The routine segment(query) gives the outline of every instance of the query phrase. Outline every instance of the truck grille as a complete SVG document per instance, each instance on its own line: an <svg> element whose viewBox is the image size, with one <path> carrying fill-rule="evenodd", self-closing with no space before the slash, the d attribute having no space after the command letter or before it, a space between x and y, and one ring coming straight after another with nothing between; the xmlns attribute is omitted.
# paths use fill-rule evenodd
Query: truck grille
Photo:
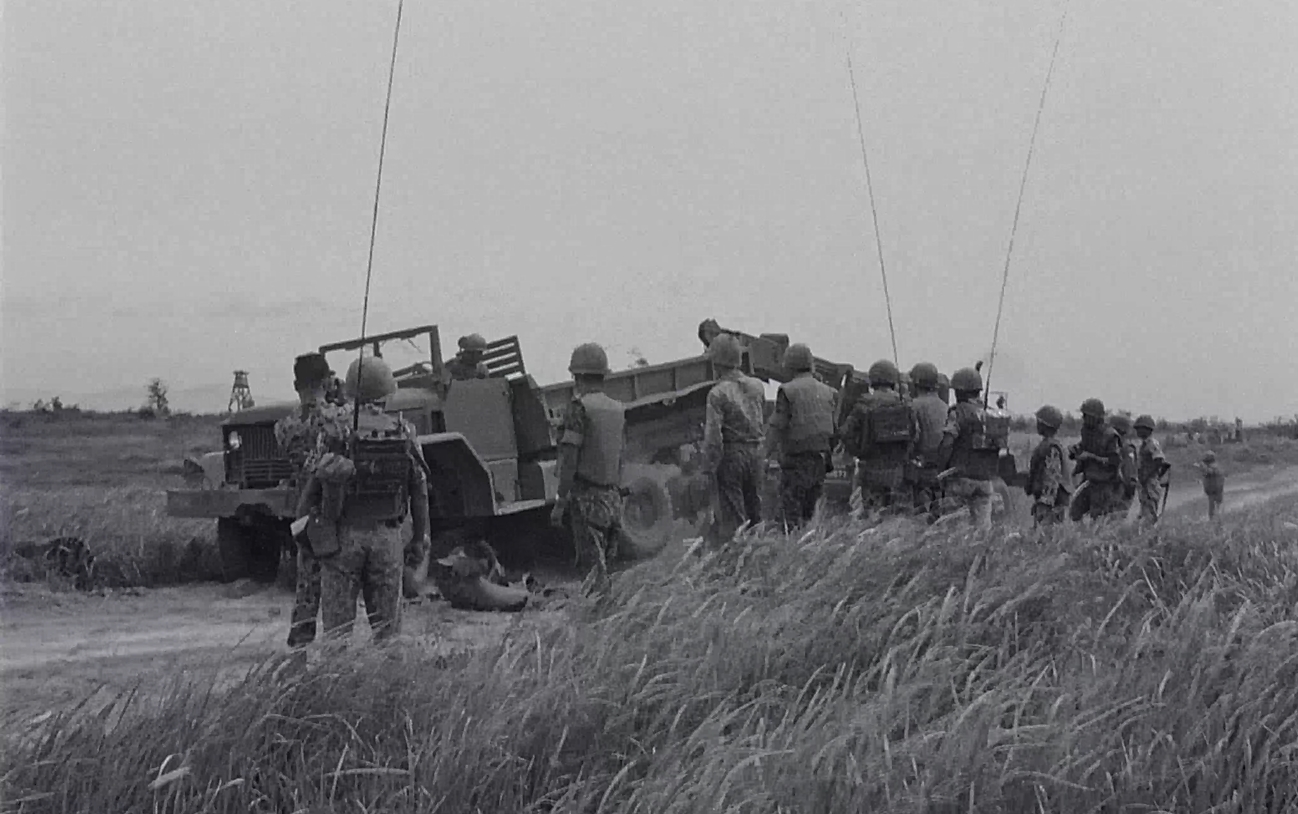
<svg viewBox="0 0 1298 814"><path fill-rule="evenodd" d="M240 449L227 452L227 481L236 484L241 488L270 488L292 477L293 469L288 459L275 440L273 426L246 426L229 428L240 435Z"/></svg>

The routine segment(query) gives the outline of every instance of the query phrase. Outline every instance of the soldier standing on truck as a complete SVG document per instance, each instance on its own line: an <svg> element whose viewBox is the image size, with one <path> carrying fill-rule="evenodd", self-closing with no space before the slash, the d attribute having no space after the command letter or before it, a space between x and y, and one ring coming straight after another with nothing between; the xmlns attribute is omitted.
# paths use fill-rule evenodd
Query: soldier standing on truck
<svg viewBox="0 0 1298 814"><path fill-rule="evenodd" d="M1063 421L1062 412L1052 405L1043 405L1036 413L1037 432L1042 439L1033 451L1024 490L1034 500L1031 512L1035 527L1060 524L1065 520L1072 491L1072 474L1065 448L1056 435Z"/></svg>
<svg viewBox="0 0 1298 814"><path fill-rule="evenodd" d="M710 480L713 490L713 520L707 535L711 545L719 546L731 540L740 526L747 522L754 524L761 521L761 494L766 470L760 453L764 438L765 391L761 382L741 372L743 350L732 335L723 333L714 337L707 353L718 373L718 380L708 392L700 471Z"/></svg>
<svg viewBox="0 0 1298 814"><path fill-rule="evenodd" d="M857 468L864 512L891 511L911 502L903 492L906 468L911 456L918 430L914 411L897 390L899 372L891 361L879 360L870 367L868 377L872 391L857 402L844 425L842 434L847 451L859 460Z"/></svg>
<svg viewBox="0 0 1298 814"><path fill-rule="evenodd" d="M298 410L277 422L274 431L277 442L288 458L293 470L299 498L310 472L323 453L341 451L349 430L350 409L328 401L330 384L336 379L321 353L309 353L297 356L294 366L294 386L300 401ZM289 647L305 646L314 640L316 633L316 619L320 609L321 581L320 567L304 534L297 537L295 594L288 639Z"/></svg>
<svg viewBox="0 0 1298 814"><path fill-rule="evenodd" d="M908 473L907 481L913 493L913 505L916 512L927 516L930 524L938 518L942 487L938 477L941 471L937 455L942 440L949 407L937 394L939 375L936 366L922 361L911 370L910 377L917 393L912 405L915 414L917 433Z"/></svg>
<svg viewBox="0 0 1298 814"><path fill-rule="evenodd" d="M789 530L811 520L822 493L827 473L832 470L831 454L836 443L837 427L837 391L813 376L814 356L806 344L794 343L785 352L784 365L794 378L779 387L766 437L766 456L772 459L777 451L780 470L780 508L782 521Z"/></svg>
<svg viewBox="0 0 1298 814"><path fill-rule="evenodd" d="M325 636L335 640L348 638L354 621L358 593L366 589L367 610L375 641L382 642L399 634L403 567L401 527L406 514L411 514L415 550L428 551L429 517L426 464L413 427L403 419L383 412L381 401L397 390L390 367L380 358L354 360L348 370L345 384L348 396L359 403L355 429L349 432L345 454L327 453L319 460L299 502L297 517L310 516L307 531L322 573L322 611Z"/></svg>
<svg viewBox="0 0 1298 814"><path fill-rule="evenodd" d="M1120 478L1120 470L1122 463L1122 442L1117 432L1105 422L1105 407L1101 400L1089 397L1081 406L1083 421L1080 441L1069 449L1069 457L1077 463L1084 480L1074 493L1069 512L1070 519L1076 523L1086 516L1099 519L1121 510L1122 484Z"/></svg>
<svg viewBox="0 0 1298 814"><path fill-rule="evenodd" d="M584 574L583 592L604 594L609 585L608 562L615 557L617 541L621 533L622 497L620 492L622 456L625 446L625 424L624 405L604 393L604 380L609 370L606 351L598 344L586 343L575 348L571 356L569 370L574 379L573 399L568 406L559 429L557 500L551 512L551 525L561 529L566 515L570 519L578 566Z"/></svg>
<svg viewBox="0 0 1298 814"><path fill-rule="evenodd" d="M486 340L479 334L475 333L461 337L458 341L459 350L456 355L446 362L445 368L452 380L484 379L489 377L490 371L483 359L487 346Z"/></svg>
<svg viewBox="0 0 1298 814"><path fill-rule="evenodd" d="M1152 416L1145 414L1138 417L1134 423L1135 430L1141 442L1138 454L1139 497L1141 509L1140 516L1142 521L1157 523L1161 512L1166 479L1171 468L1158 442L1152 435L1155 425Z"/></svg>
<svg viewBox="0 0 1298 814"><path fill-rule="evenodd" d="M971 520L977 526L986 527L991 525L992 478L997 474L999 450L988 432L986 412L980 400L983 383L980 373L972 368L963 368L956 371L951 378L951 385L955 392L956 404L950 408L938 457L942 470L955 469L946 485L947 494L958 498L967 505Z"/></svg>

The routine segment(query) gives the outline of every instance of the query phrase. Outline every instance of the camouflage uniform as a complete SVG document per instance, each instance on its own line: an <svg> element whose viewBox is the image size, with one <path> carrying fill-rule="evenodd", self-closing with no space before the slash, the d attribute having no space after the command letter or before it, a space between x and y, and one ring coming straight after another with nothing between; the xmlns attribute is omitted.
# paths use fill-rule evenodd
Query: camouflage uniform
<svg viewBox="0 0 1298 814"><path fill-rule="evenodd" d="M904 492L906 465L912 452L914 439L919 432L914 410L909 410L909 442L904 445L886 449L872 442L870 433L872 416L879 408L905 403L900 393L884 388L865 394L856 404L844 424L842 434L847 451L858 459L857 474L863 505L866 511L887 510L905 505L912 498Z"/></svg>
<svg viewBox="0 0 1298 814"><path fill-rule="evenodd" d="M836 392L806 371L780 387L766 437L768 457L778 445L780 456L780 511L782 522L789 527L796 527L810 520L821 497L836 433Z"/></svg>
<svg viewBox="0 0 1298 814"><path fill-rule="evenodd" d="M1066 520L1072 489L1071 470L1064 446L1055 435L1044 436L1032 453L1025 492L1033 498L1032 515L1035 526L1055 525Z"/></svg>
<svg viewBox="0 0 1298 814"><path fill-rule="evenodd" d="M344 515L337 527L339 548L337 553L320 558L323 624L327 637L344 639L349 636L355 617L357 596L364 590L369 621L376 641L382 641L399 634L403 561L401 523L396 521L360 521L348 519L345 507ZM413 426L405 420L385 414L379 404L367 403L360 407L361 421L390 422L399 426L401 433L408 441L411 460L406 487L408 498L407 507L412 509L417 500L427 504L427 483L422 451L414 441L416 434ZM319 481L312 477L304 503L308 506L318 505L320 498ZM427 530L415 528L415 538L420 539Z"/></svg>
<svg viewBox="0 0 1298 814"><path fill-rule="evenodd" d="M912 402L915 415L917 433L913 455L915 462L910 469L908 478L913 494L913 505L916 512L927 515L930 521L937 519L943 490L937 476L940 472L937 455L941 443L949 409L948 405L934 393L923 393Z"/></svg>
<svg viewBox="0 0 1298 814"><path fill-rule="evenodd" d="M616 545L622 533L622 499L619 487L623 436L622 405L600 391L573 397L566 411L559 430L561 448L569 445L576 448L576 456L572 461L571 485L566 496L578 567L585 576L587 587L596 591L604 591L609 584L608 563L617 557Z"/></svg>
<svg viewBox="0 0 1298 814"><path fill-rule="evenodd" d="M1152 435L1143 439L1138 454L1138 468L1140 512L1141 519L1157 523L1161 512L1164 489L1163 478L1169 465L1158 441Z"/></svg>
<svg viewBox="0 0 1298 814"><path fill-rule="evenodd" d="M761 521L761 494L765 471L761 450L764 439L765 392L760 382L736 369L727 369L711 389L707 398L701 470L712 477L714 489L714 518L707 536L713 545L728 542L743 523Z"/></svg>
<svg viewBox="0 0 1298 814"><path fill-rule="evenodd" d="M300 405L299 409L276 423L274 430L277 443L286 454L293 468L298 497L320 456L327 452L343 452L350 429L351 408L346 402L335 404L327 401ZM316 636L316 621L320 608L321 586L321 572L319 563L306 545L297 544L295 595L287 644L294 647L310 643ZM366 607L371 608L367 595Z"/></svg>
<svg viewBox="0 0 1298 814"><path fill-rule="evenodd" d="M972 476L964 469L973 453L972 436L983 426L982 409L977 402L965 400L959 402L949 409L944 432L943 446L951 449L951 465L957 468L958 473L947 482L946 489L947 494L961 500L968 508L971 520L976 525L984 527L991 525L991 501L993 492L990 477Z"/></svg>
<svg viewBox="0 0 1298 814"><path fill-rule="evenodd" d="M1079 443L1070 450L1070 457L1076 458L1077 454L1086 452L1099 457L1100 461L1092 460L1080 463L1077 468L1083 479L1082 485L1075 490L1070 506L1069 515L1072 521L1077 522L1086 516L1097 519L1122 511L1122 484L1119 471L1122 464L1121 438L1112 427L1104 425L1093 428L1083 426Z"/></svg>

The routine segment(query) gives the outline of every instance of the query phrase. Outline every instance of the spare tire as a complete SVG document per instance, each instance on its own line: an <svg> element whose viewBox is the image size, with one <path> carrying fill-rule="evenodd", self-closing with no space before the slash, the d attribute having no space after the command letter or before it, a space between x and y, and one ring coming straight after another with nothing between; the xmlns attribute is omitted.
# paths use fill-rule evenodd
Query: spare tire
<svg viewBox="0 0 1298 814"><path fill-rule="evenodd" d="M670 497L664 485L648 475L632 478L625 488L629 491L622 499L622 527L631 551L619 550L619 559L637 559L655 554L665 545L672 521Z"/></svg>

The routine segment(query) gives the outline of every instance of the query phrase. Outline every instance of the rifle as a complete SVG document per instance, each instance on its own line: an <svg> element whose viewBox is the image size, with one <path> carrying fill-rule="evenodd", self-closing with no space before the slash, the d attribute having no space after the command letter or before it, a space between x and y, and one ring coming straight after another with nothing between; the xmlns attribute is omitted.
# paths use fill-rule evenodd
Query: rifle
<svg viewBox="0 0 1298 814"><path fill-rule="evenodd" d="M1163 474L1161 479L1163 487L1163 493L1161 505L1159 512L1160 517L1165 513L1168 496L1170 492L1171 478L1171 468L1169 465Z"/></svg>

